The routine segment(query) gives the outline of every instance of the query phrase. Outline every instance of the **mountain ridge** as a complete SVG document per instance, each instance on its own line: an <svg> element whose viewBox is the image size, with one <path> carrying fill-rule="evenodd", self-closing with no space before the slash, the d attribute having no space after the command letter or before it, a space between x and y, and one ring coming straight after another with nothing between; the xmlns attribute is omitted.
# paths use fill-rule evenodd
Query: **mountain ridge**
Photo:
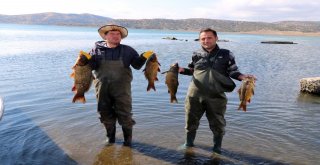
<svg viewBox="0 0 320 165"><path fill-rule="evenodd" d="M239 32L262 31L291 31L307 33L320 33L320 21L291 21L265 22L243 21L226 20L216 19L197 18L177 19L166 19L162 18L150 19L112 19L114 18L100 16L87 13L79 14L69 14L50 12L45 13L28 14L18 15L0 15L0 23L28 24L51 25L78 26L93 26L97 27L101 26L105 24L118 24L129 28L144 29L161 29L174 30L197 31L204 27L209 27L214 29L220 32Z"/></svg>

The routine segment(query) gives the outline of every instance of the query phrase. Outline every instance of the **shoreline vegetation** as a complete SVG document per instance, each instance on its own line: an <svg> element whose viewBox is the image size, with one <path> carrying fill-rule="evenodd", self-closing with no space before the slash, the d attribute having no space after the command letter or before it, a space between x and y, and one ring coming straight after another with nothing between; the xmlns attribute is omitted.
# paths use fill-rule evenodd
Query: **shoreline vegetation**
<svg viewBox="0 0 320 165"><path fill-rule="evenodd" d="M169 19L116 19L90 14L66 14L60 13L49 12L45 13L41 13L18 15L0 15L0 23L5 24L43 25L70 26L99 27L106 24L117 24L134 29L153 29L179 31L191 31L196 32L205 27L213 28L219 33L249 34L270 35L300 36L311 36L320 37L320 21L289 21L267 22L236 21L232 20L207 19L201 18L177 19L179 20Z"/></svg>

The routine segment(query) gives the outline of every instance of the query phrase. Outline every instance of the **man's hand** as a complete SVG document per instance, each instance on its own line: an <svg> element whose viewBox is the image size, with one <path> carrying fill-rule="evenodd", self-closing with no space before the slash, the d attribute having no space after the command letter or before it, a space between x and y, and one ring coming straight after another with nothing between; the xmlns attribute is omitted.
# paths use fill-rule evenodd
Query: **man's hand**
<svg viewBox="0 0 320 165"><path fill-rule="evenodd" d="M81 50L79 53L79 55L83 55L84 56L89 60L91 59L91 55Z"/></svg>
<svg viewBox="0 0 320 165"><path fill-rule="evenodd" d="M152 55L156 54L154 52L149 50L150 51L147 51L141 54L144 58L149 59Z"/></svg>
<svg viewBox="0 0 320 165"><path fill-rule="evenodd" d="M238 79L240 80L244 80L246 78L254 78L255 82L257 79L254 75L247 74L243 74L239 76Z"/></svg>

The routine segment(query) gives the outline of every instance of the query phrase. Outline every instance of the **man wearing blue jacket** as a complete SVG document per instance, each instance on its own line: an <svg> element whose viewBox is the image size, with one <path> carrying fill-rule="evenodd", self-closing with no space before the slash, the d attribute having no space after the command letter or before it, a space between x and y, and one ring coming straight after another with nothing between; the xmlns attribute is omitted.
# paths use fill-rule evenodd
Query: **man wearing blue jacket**
<svg viewBox="0 0 320 165"><path fill-rule="evenodd" d="M131 90L132 72L130 66L138 70L144 65L146 61L153 53L151 52L146 52L139 56L136 50L129 46L128 45L120 44L121 40L128 36L128 30L124 27L117 25L104 25L97 30L103 41L99 41L95 43L95 47L89 53L93 56L89 62L92 68L95 78L94 83L96 91L97 104L97 109L100 116L100 120L106 128L107 144L111 144L115 143L116 125L117 120L122 127L124 139L124 146L131 146L132 140L132 129L135 122L132 117L132 101Z"/></svg>

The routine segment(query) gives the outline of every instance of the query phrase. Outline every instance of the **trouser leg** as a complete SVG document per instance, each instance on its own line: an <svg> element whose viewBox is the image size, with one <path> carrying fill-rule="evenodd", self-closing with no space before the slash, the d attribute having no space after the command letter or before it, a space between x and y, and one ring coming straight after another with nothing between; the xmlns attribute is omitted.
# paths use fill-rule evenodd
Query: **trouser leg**
<svg viewBox="0 0 320 165"><path fill-rule="evenodd" d="M121 83L117 83L112 85L114 90L112 90L112 95L114 99L115 97L114 103L114 107L117 118L119 123L122 127L124 142L123 144L126 146L131 146L132 144L132 129L135 122L132 118L132 105L131 90L131 86L130 82L123 82Z"/></svg>
<svg viewBox="0 0 320 165"><path fill-rule="evenodd" d="M191 131L193 132L186 132L185 146L189 147L193 147L194 146L194 142L196 134L196 131Z"/></svg>
<svg viewBox="0 0 320 165"><path fill-rule="evenodd" d="M187 96L185 101L185 105L186 119L185 119L186 124L185 129L186 129L185 146L190 147L194 146L194 141L196 136L196 132L198 128L199 124L199 122L204 112L204 110L201 106L200 99L197 97L191 97Z"/></svg>
<svg viewBox="0 0 320 165"><path fill-rule="evenodd" d="M112 116L111 114L111 118L109 114L109 113L103 111L98 113L100 113L100 120L101 122L104 126L106 130L106 143L109 144L115 143L116 127L116 119L113 114Z"/></svg>
<svg viewBox="0 0 320 165"><path fill-rule="evenodd" d="M214 135L214 140L213 141L214 143L213 152L220 154L221 154L221 149L222 143L223 135Z"/></svg>
<svg viewBox="0 0 320 165"><path fill-rule="evenodd" d="M226 109L227 100L224 94L222 94L221 97L214 98L210 98L206 99L206 104L207 108L206 115L209 122L209 124L210 128L213 133L214 136L213 141L214 144L213 151L220 154L221 153L221 149L223 136L225 134L225 130L226 122L224 116Z"/></svg>
<svg viewBox="0 0 320 165"><path fill-rule="evenodd" d="M107 138L106 139L106 143L115 143L116 126L115 124L113 125L108 125L104 124L104 125L106 129L106 131L107 135L106 133Z"/></svg>
<svg viewBox="0 0 320 165"><path fill-rule="evenodd" d="M123 145L126 146L131 146L132 144L132 128L130 128L122 127L124 140Z"/></svg>
<svg viewBox="0 0 320 165"><path fill-rule="evenodd" d="M108 144L115 143L116 126L116 122L117 118L113 104L114 101L113 101L112 97L110 97L108 89L109 85L106 83L101 82L96 80L95 82L96 90L97 106L97 110L100 115L100 121L104 126L106 130L106 137L107 135L106 142Z"/></svg>

